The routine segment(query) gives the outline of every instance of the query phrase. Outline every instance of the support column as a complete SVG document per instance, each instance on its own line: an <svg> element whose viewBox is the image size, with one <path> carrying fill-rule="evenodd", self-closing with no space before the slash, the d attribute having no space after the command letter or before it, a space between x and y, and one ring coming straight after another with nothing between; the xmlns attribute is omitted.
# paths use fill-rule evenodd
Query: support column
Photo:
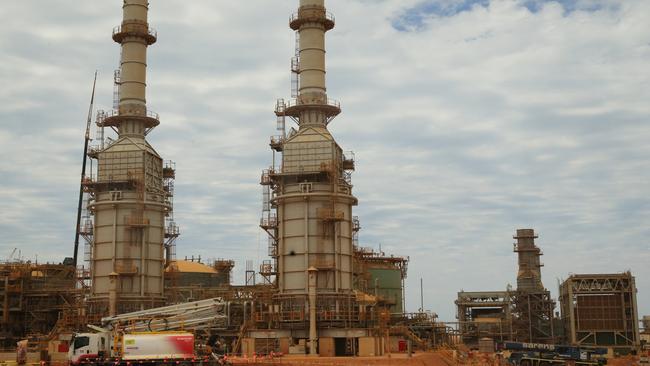
<svg viewBox="0 0 650 366"><path fill-rule="evenodd" d="M317 276L318 270L313 267L308 268L309 276L309 323L310 355L314 356L318 355L317 350L318 345L317 336L316 308L317 294L316 296L317 280Z"/></svg>

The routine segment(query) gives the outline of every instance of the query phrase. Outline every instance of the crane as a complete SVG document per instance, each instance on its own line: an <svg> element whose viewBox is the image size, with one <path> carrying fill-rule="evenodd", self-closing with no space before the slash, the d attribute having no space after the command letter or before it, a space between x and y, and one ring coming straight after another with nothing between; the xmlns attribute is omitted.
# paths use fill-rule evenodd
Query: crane
<svg viewBox="0 0 650 366"><path fill-rule="evenodd" d="M77 268L78 258L78 252L80 233L81 216L82 212L83 194L84 193L83 186L86 170L87 155L90 139L90 128L94 103L95 91L97 76L97 71L95 71L94 79L90 103L87 119L87 123L85 132L84 147L82 165L81 177L79 194L77 215L75 237L74 245L73 262L74 267Z"/></svg>
<svg viewBox="0 0 650 366"><path fill-rule="evenodd" d="M19 248L14 248L9 257L8 258L8 262L10 262L13 258L15 254L18 249Z"/></svg>

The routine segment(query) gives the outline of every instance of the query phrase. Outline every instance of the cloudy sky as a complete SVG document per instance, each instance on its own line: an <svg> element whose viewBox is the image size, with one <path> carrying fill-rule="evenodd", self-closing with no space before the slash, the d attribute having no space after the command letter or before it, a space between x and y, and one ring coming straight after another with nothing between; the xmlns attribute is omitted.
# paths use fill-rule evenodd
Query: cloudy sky
<svg viewBox="0 0 650 366"><path fill-rule="evenodd" d="M328 0L328 8L336 15L337 27L328 34L328 94L342 102L343 113L329 126L343 148L356 152L357 170L352 178L362 225L361 244L411 258L407 283L407 308L419 308L419 280L424 277L424 304L446 320L454 320L456 291L502 290L516 279L516 263L512 236L517 228L533 228L540 232L538 244L544 251L543 283L556 295L558 281L572 273L633 271L637 278L640 313L650 313L650 0ZM150 22L159 31L159 42L150 48L148 104L161 115L161 126L150 134L150 141L164 157L177 162L176 219L183 231L177 247L178 255L236 259L235 278L241 283L246 259L265 260L267 239L257 226L261 208L260 172L272 162L267 138L275 133L274 102L290 94L289 60L295 43L287 20L298 4L293 0L151 0ZM111 28L121 22L121 1L1 0L0 15L0 259L19 247L24 258L58 262L72 253L83 135L93 73L99 69L97 97L99 109L112 106L112 72L118 66L119 46L110 39Z"/></svg>

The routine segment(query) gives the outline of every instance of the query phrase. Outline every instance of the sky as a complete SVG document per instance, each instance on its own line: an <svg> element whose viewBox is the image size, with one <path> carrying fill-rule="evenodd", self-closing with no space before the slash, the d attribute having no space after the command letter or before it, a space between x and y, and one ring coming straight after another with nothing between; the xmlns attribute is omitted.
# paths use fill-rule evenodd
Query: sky
<svg viewBox="0 0 650 366"><path fill-rule="evenodd" d="M354 211L361 219L360 245L410 258L406 306L412 312L420 307L420 278L424 281L423 304L449 322L454 320L457 291L502 290L516 282L516 258L511 239L517 228L533 228L540 234L537 243L544 252L543 282L556 298L558 282L573 273L609 273L631 270L637 280L640 314L650 314L650 40L650 0L327 0L328 9L336 16L337 27L327 34L328 96L342 102L343 113L329 125L341 148L355 152L358 167L352 178L359 205ZM182 233L177 243L177 255L235 259L235 281L243 282L246 258L258 263L266 258L266 236L258 226L262 203L260 173L272 163L268 137L275 134L275 99L290 97L290 59L294 52L294 36L287 23L298 2L293 0L151 0L150 21L160 38L149 50L148 107L160 114L161 124L148 139L163 157L177 162L175 217ZM57 262L72 254L84 132L93 74L98 69L97 108L112 108L112 72L118 66L119 46L111 40L111 29L121 22L121 1L1 0L0 23L0 258L8 258L16 247L24 259Z"/></svg>

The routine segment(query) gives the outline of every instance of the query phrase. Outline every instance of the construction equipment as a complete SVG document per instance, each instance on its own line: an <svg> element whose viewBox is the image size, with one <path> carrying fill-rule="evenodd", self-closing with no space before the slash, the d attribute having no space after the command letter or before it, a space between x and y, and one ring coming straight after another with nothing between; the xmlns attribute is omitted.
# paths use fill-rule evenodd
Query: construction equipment
<svg viewBox="0 0 650 366"><path fill-rule="evenodd" d="M123 314L116 316L102 318L102 326L108 330L127 332L146 332L182 330L217 329L227 327L229 308L230 310L230 303L224 302L219 298L213 298L204 300L179 304Z"/></svg>
<svg viewBox="0 0 650 366"><path fill-rule="evenodd" d="M88 159L87 155L90 141L90 128L94 103L95 92L97 77L97 70L95 73L91 97L87 119L84 142L84 147L82 163L81 179L78 203L74 248L73 257L73 265L76 267L78 263L78 253L79 241L81 233L81 218L84 189L84 181L86 177L86 164Z"/></svg>
<svg viewBox="0 0 650 366"><path fill-rule="evenodd" d="M154 365L175 363L186 365L201 365L206 362L215 362L223 364L224 360L215 354L210 357L197 357L194 346L196 332L200 330L221 329L227 327L230 304L217 298L151 309L102 318L102 327L88 325L95 332L75 334L67 357L73 366L81 363L94 365L99 364L128 365L133 361L144 362Z"/></svg>
<svg viewBox="0 0 650 366"><path fill-rule="evenodd" d="M7 261L8 263L12 261L16 252L18 251L18 248L13 248L13 250L7 259ZM19 257L18 259L20 259Z"/></svg>
<svg viewBox="0 0 650 366"><path fill-rule="evenodd" d="M534 343L510 342L497 343L497 350L502 351L510 351L511 354L508 360L512 365L521 366L539 366L574 365L578 366L597 365L604 365L608 362L604 356L607 352L607 348L596 348L572 346Z"/></svg>

